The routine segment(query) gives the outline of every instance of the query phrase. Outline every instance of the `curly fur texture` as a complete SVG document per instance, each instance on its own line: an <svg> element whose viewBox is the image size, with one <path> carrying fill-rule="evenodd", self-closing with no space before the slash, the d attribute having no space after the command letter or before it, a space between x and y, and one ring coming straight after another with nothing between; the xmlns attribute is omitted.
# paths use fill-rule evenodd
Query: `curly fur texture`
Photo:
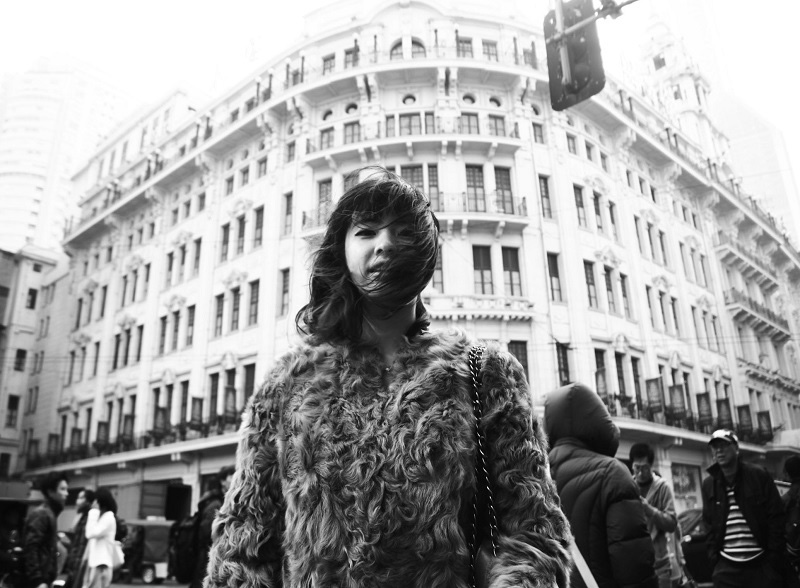
<svg viewBox="0 0 800 588"><path fill-rule="evenodd" d="M474 457L475 445L467 354L470 342L464 335L421 333L400 351L389 373L383 369L380 353L372 349L331 345L303 345L281 357L245 410L233 482L215 522L215 540L210 556L206 588L228 587L467 588L469 571L468 529L475 482ZM548 472L547 442L532 412L527 384L519 363L510 355L491 348L484 354L482 399L490 469L501 536L497 560L490 573L492 588L568 586L570 531Z"/></svg>

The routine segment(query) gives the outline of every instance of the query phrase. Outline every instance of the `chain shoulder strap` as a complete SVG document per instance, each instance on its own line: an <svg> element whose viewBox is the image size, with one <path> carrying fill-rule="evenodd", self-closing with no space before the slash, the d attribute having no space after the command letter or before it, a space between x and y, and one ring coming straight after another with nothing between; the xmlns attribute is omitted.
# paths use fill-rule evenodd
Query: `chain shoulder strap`
<svg viewBox="0 0 800 588"><path fill-rule="evenodd" d="M486 440L482 427L483 409L479 392L482 382L480 375L481 360L486 346L476 345L471 348L469 354L469 364L472 380L472 393L473 411L476 423L476 477L478 485L473 502L472 521L473 525L472 550L472 567L479 547L478 542L478 495L480 491L480 484L485 484L485 493L489 516L489 529L493 554L496 558L498 533L496 515L494 507L492 487L487 467L486 450Z"/></svg>

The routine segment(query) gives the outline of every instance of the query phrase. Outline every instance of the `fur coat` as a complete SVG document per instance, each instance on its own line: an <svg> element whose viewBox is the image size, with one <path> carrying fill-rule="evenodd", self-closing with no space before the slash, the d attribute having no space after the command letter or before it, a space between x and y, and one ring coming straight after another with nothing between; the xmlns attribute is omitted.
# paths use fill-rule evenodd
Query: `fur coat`
<svg viewBox="0 0 800 588"><path fill-rule="evenodd" d="M467 588L472 499L475 485L475 445L468 358L470 342L464 335L422 332L399 351L394 364L386 369L376 349L344 345L304 343L280 358L244 411L235 477L215 522L206 588L324 588ZM532 412L530 393L520 364L510 355L491 348L484 353L482 398L495 505L501 534L496 562L490 574L492 588L566 587L570 568L568 549L571 534L549 474L546 440Z"/></svg>

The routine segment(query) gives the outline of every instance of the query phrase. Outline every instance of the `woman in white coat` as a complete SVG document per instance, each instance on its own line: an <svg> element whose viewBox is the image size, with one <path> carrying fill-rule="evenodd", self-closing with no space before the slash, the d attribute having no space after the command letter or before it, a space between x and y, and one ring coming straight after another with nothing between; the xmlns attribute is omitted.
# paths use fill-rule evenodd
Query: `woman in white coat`
<svg viewBox="0 0 800 588"><path fill-rule="evenodd" d="M95 493L95 501L88 514L85 530L87 540L87 559L88 577L85 587L90 588L108 588L111 583L113 570L116 563L116 545L115 541L116 529L116 516L117 504L110 491L106 488L99 488Z"/></svg>

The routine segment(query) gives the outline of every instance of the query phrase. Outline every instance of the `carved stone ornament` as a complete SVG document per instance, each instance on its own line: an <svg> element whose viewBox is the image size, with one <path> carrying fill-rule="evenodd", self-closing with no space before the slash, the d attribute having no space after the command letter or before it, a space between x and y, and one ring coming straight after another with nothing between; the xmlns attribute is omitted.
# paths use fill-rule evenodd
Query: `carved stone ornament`
<svg viewBox="0 0 800 588"><path fill-rule="evenodd" d="M127 314L122 316L117 319L117 323L123 331L124 330L135 326L137 321L136 317Z"/></svg>
<svg viewBox="0 0 800 588"><path fill-rule="evenodd" d="M164 305L170 312L174 312L179 310L185 305L186 301L186 297L176 294L167 299Z"/></svg>
<svg viewBox="0 0 800 588"><path fill-rule="evenodd" d="M137 269L144 264L144 260L141 256L134 254L128 260L126 264L126 271L132 271Z"/></svg>
<svg viewBox="0 0 800 588"><path fill-rule="evenodd" d="M649 207L645 207L640 210L640 215L643 220L650 223L654 225L658 225L658 219L656 215L653 210L652 211Z"/></svg>
<svg viewBox="0 0 800 588"><path fill-rule="evenodd" d="M652 281L652 285L658 289L669 290L671 286L669 279L664 275L659 275L654 277Z"/></svg>
<svg viewBox="0 0 800 588"><path fill-rule="evenodd" d="M622 333L618 333L614 338L614 344L613 344L615 352L623 354L627 354L629 343L628 338Z"/></svg>
<svg viewBox="0 0 800 588"><path fill-rule="evenodd" d="M71 337L71 341L79 347L87 346L92 340L90 336L86 334L81 332L76 332Z"/></svg>
<svg viewBox="0 0 800 588"><path fill-rule="evenodd" d="M701 248L697 240L694 236L689 235L686 239L686 243L689 247L697 250Z"/></svg>
<svg viewBox="0 0 800 588"><path fill-rule="evenodd" d="M681 172L682 168L679 164L675 163L671 163L666 165L662 168L663 180L668 183L672 183L677 179Z"/></svg>
<svg viewBox="0 0 800 588"><path fill-rule="evenodd" d="M716 383L717 382L721 381L722 377L722 370L721 366L718 364L713 367L712 375L713 373L713 379Z"/></svg>
<svg viewBox="0 0 800 588"><path fill-rule="evenodd" d="M590 186L594 190L603 193L607 193L607 189L606 185L599 176L594 175L592 176L586 176L583 180L584 186Z"/></svg>
<svg viewBox="0 0 800 588"><path fill-rule="evenodd" d="M238 270L234 270L226 277L228 278L223 279L223 283L227 289L231 289L235 287L239 286L245 283L247 279L247 272L242 271Z"/></svg>
<svg viewBox="0 0 800 588"><path fill-rule="evenodd" d="M236 355L228 350L222 357L220 363L222 368L226 370L235 369L237 366L238 361Z"/></svg>
<svg viewBox="0 0 800 588"><path fill-rule="evenodd" d="M194 235L190 232L186 231L180 231L176 236L172 242L173 247L177 247L190 243Z"/></svg>
<svg viewBox="0 0 800 588"><path fill-rule="evenodd" d="M696 302L697 307L703 310L707 311L711 309L714 303L705 295L701 295Z"/></svg>
<svg viewBox="0 0 800 588"><path fill-rule="evenodd" d="M252 200L246 199L238 199L228 213L229 219L234 220L244 214L252 208L253 204Z"/></svg>
<svg viewBox="0 0 800 588"><path fill-rule="evenodd" d="M168 368L163 371L161 378L162 383L166 385L170 385L174 383L175 379L174 372Z"/></svg>
<svg viewBox="0 0 800 588"><path fill-rule="evenodd" d="M85 285L83 289L84 293L89 294L93 292L97 289L98 285L98 284L95 280L90 279Z"/></svg>
<svg viewBox="0 0 800 588"><path fill-rule="evenodd" d="M669 363L670 368L675 369L679 369L681 365L681 357L679 351L673 351L670 356Z"/></svg>
<svg viewBox="0 0 800 588"><path fill-rule="evenodd" d="M595 257L597 260L605 265L609 265L616 269L620 266L622 260L618 258L611 247L607 247L602 250L595 251Z"/></svg>

